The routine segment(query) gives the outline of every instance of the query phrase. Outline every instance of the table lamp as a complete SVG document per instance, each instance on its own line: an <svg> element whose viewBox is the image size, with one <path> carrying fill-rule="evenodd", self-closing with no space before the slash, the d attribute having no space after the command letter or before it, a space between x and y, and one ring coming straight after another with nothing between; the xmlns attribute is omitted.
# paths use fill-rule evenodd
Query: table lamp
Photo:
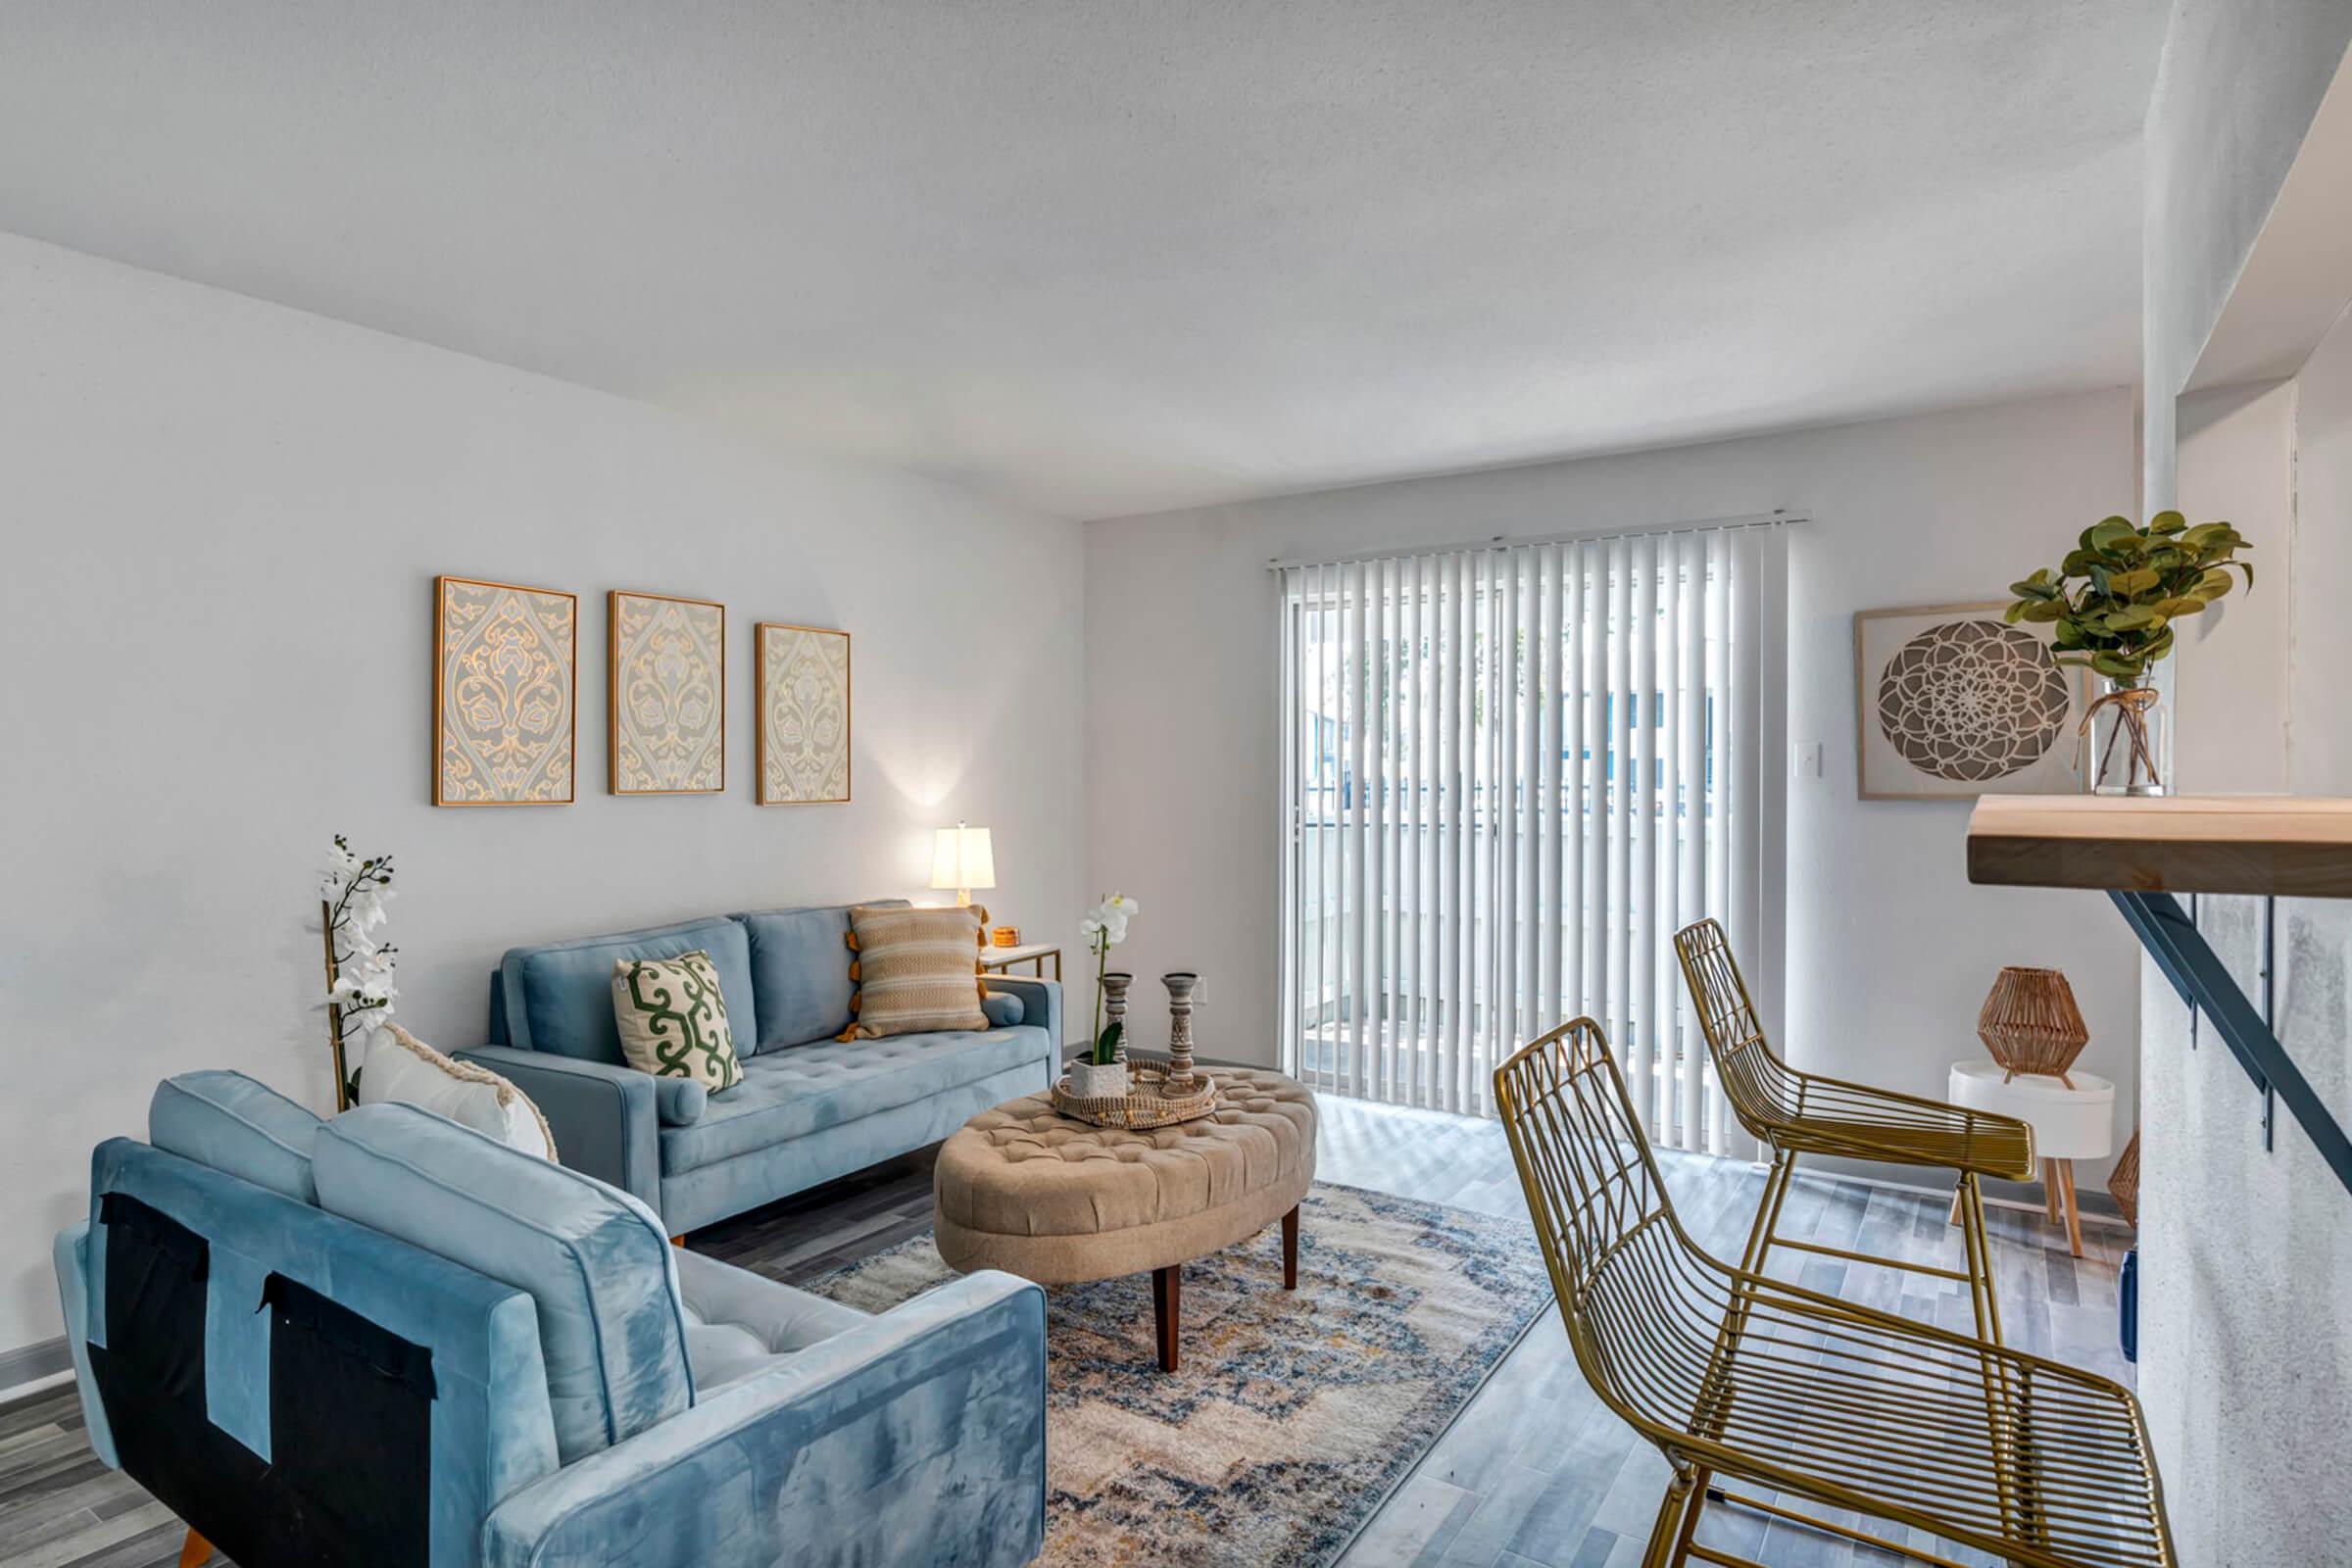
<svg viewBox="0 0 2352 1568"><path fill-rule="evenodd" d="M956 889L959 907L970 906L972 889L989 890L996 886L990 829L969 827L960 821L956 827L936 829L934 862L930 886L936 890Z"/></svg>

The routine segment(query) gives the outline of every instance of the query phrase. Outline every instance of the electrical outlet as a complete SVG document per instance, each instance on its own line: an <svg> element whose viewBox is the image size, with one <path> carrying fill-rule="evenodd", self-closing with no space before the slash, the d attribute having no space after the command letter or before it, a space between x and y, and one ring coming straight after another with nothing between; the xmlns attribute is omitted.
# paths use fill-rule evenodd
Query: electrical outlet
<svg viewBox="0 0 2352 1568"><path fill-rule="evenodd" d="M1823 776L1824 757L1823 743L1818 741L1795 742L1792 747L1792 775L1801 778L1819 778Z"/></svg>

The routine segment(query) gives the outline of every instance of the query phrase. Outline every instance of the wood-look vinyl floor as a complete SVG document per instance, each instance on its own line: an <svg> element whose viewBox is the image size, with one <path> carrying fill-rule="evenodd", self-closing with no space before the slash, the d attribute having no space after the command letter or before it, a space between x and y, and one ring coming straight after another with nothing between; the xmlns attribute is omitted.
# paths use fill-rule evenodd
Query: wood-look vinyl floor
<svg viewBox="0 0 2352 1568"><path fill-rule="evenodd" d="M1576 1367L1555 1314L1538 1323L1343 1556L1343 1568L1628 1568L1638 1560L1667 1476L1663 1461L1596 1403ZM131 1481L103 1467L86 1447L75 1395L66 1386L0 1406L0 1562L11 1568L168 1568L176 1562L183 1527ZM1490 1213L1523 1214L1522 1200L1499 1124L1325 1097L1318 1172L1328 1180ZM930 1225L930 1156L913 1154L693 1235L694 1249L798 1283L891 1247ZM2011 1345L2130 1381L2114 1340L2119 1232L2086 1228L2083 1259L2071 1258L2062 1233L2035 1213L1992 1212L2004 1325ZM1944 1199L1806 1178L1791 1191L1783 1235L1957 1266L1961 1243L1944 1221ZM1818 1290L1966 1330L1968 1301L1958 1286L1897 1271L1788 1253L1775 1267ZM1720 1253L1737 1254L1762 1187L1762 1172L1742 1163L1670 1154L1662 1158L1686 1225ZM1782 1568L1854 1568L1903 1560L1752 1514L1711 1509L1700 1539Z"/></svg>

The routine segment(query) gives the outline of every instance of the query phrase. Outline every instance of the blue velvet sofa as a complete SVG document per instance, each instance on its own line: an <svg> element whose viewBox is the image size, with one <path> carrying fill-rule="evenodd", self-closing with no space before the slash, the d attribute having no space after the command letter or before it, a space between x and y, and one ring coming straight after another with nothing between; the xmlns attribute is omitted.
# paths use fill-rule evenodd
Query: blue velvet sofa
<svg viewBox="0 0 2352 1568"><path fill-rule="evenodd" d="M407 1104L366 1105L326 1122L241 1074L200 1071L161 1085L150 1111L150 1142L116 1138L94 1151L90 1214L57 1238L55 1261L91 1446L245 1568L280 1565L702 1568L777 1564L1013 1568L1042 1545L1045 1475L1045 1302L1041 1290L1004 1274L975 1273L872 1316L669 1246L656 1217L628 1195Z"/></svg>
<svg viewBox="0 0 2352 1568"><path fill-rule="evenodd" d="M853 1042L836 1040L852 1021L848 906L744 913L511 950L493 976L488 1048L458 1054L512 1078L546 1113L563 1162L630 1193L652 1207L674 1236L943 1140L978 1111L1051 1085L1063 1033L1060 984L1024 977L989 977L991 1028ZM744 1068L744 1083L714 1098L694 1082L652 1078L625 1066L612 1014L610 980L616 957L670 957L699 948L712 957Z"/></svg>

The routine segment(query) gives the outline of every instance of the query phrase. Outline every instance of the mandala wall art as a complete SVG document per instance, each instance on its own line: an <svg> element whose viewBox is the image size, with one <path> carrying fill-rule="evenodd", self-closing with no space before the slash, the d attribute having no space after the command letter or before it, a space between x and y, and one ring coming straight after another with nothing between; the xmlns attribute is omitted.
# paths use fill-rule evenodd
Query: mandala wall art
<svg viewBox="0 0 2352 1568"><path fill-rule="evenodd" d="M850 800L851 691L850 639L846 632L763 622L757 627L759 799L762 805L839 803Z"/></svg>
<svg viewBox="0 0 2352 1568"><path fill-rule="evenodd" d="M1954 799L1988 793L2070 793L2081 789L2075 730L2085 699L2082 673L2055 664L2043 627L2005 625L2000 603L1865 612L1855 616L1858 733L1858 792L1862 799Z"/></svg>
<svg viewBox="0 0 2352 1568"><path fill-rule="evenodd" d="M614 590L609 596L610 685L610 792L618 795L720 793L725 784L725 609L718 603Z"/></svg>
<svg viewBox="0 0 2352 1568"><path fill-rule="evenodd" d="M445 576L436 579L434 805L441 806L495 804L570 804L574 797L577 596L558 591Z"/></svg>

